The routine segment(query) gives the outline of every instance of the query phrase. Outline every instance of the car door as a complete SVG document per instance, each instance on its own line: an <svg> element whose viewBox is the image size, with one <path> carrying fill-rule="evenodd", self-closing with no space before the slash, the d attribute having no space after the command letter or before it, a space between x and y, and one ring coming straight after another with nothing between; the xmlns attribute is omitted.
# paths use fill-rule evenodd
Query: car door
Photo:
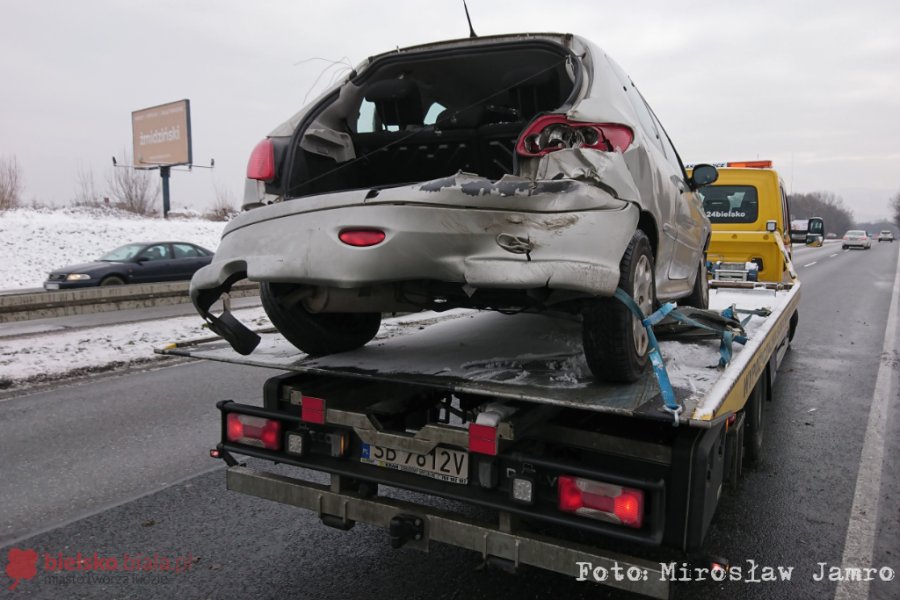
<svg viewBox="0 0 900 600"><path fill-rule="evenodd" d="M189 279L193 276L194 272L209 262L209 257L207 257L194 245L187 243L173 243L172 278L178 280L185 280Z"/></svg>
<svg viewBox="0 0 900 600"><path fill-rule="evenodd" d="M138 254L132 276L132 280L136 283L163 282L172 280L172 251L170 245L165 243L148 246Z"/></svg>
<svg viewBox="0 0 900 600"><path fill-rule="evenodd" d="M672 221L675 231L675 248L668 272L668 277L676 287L689 291L693 282L693 277L697 273L705 243L711 231L703 209L702 198L688 184L685 172L673 144L655 115L651 113L660 134L660 140L666 159L672 191L675 195L673 202Z"/></svg>

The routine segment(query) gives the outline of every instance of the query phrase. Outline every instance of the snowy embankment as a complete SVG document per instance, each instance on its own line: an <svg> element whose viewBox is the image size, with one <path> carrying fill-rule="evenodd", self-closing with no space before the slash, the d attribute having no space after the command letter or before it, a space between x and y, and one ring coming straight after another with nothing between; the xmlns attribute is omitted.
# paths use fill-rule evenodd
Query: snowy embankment
<svg viewBox="0 0 900 600"><path fill-rule="evenodd" d="M111 210L69 208L57 210L20 209L0 212L0 291L24 288L40 288L49 271L66 265L89 262L117 247L132 242L155 241L183 241L192 242L215 252L224 224L199 218L177 219L148 218Z"/></svg>
<svg viewBox="0 0 900 600"><path fill-rule="evenodd" d="M212 250L216 249L224 224L198 218L178 219L145 218L115 211L79 209L45 210L20 209L0 213L0 290L39 288L50 270L70 264L87 262L116 247L130 242L171 240L192 242ZM97 370L107 370L118 366L157 360L152 350L166 344L210 335L199 316L186 317L60 332L56 331L24 337L0 338L0 390L30 382L54 379ZM255 327L269 326L261 308L240 311L239 318Z"/></svg>

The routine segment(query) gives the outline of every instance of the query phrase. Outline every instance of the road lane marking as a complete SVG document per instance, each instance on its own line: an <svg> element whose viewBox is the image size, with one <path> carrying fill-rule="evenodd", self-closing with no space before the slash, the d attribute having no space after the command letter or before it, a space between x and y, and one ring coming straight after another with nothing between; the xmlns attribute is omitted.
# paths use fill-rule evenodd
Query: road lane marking
<svg viewBox="0 0 900 600"><path fill-rule="evenodd" d="M817 264L817 261L814 261L805 265L803 265L804 269L806 267L814 266L813 265Z"/></svg>
<svg viewBox="0 0 900 600"><path fill-rule="evenodd" d="M839 253L833 253L835 254L831 254L830 257L834 257L839 255Z"/></svg>
<svg viewBox="0 0 900 600"><path fill-rule="evenodd" d="M842 567L872 568L881 483L886 437L886 425L888 417L888 405L892 391L892 364L896 359L896 332L898 317L898 298L900 294L900 252L898 252L898 260L882 352L860 460L856 486L848 526L842 560ZM868 599L870 582L845 579L839 582L834 596L835 600Z"/></svg>

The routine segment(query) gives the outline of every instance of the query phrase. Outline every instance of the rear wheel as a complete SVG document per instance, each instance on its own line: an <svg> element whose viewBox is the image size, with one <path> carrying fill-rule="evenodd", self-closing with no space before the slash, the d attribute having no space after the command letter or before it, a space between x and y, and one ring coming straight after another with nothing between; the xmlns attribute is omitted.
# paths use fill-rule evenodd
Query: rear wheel
<svg viewBox="0 0 900 600"><path fill-rule="evenodd" d="M637 380L645 369L648 361L649 341L648 335L642 324L628 309L625 305L615 298L598 298L585 301L583 308L583 346L587 363L595 377L606 382L627 383ZM644 233L638 229L633 236L620 263L620 276L619 287L632 296L645 315L651 314L655 300L655 284L653 258L649 241Z"/></svg>
<svg viewBox="0 0 900 600"><path fill-rule="evenodd" d="M766 376L764 371L755 385L745 406L746 415L744 440L745 456L749 464L755 464L762 457L766 392Z"/></svg>
<svg viewBox="0 0 900 600"><path fill-rule="evenodd" d="M709 287L707 273L707 262L706 264L705 254L701 256L701 262L698 268L698 272L691 294L678 303L696 308L707 309L709 305Z"/></svg>
<svg viewBox="0 0 900 600"><path fill-rule="evenodd" d="M363 346L375 337L380 326L381 318L380 313L310 313L304 306L302 300L291 300L291 293L297 289L292 284L260 283L260 295L262 304L272 323L287 340L301 351L313 356L320 356L352 350Z"/></svg>
<svg viewBox="0 0 900 600"><path fill-rule="evenodd" d="M100 283L101 287L102 286L125 285L125 281L121 278L117 276L108 276L103 279Z"/></svg>

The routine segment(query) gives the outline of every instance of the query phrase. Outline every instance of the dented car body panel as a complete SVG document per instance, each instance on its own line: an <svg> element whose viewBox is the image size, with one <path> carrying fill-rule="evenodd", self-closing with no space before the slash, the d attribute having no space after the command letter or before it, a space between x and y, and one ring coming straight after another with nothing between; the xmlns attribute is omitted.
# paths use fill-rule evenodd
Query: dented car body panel
<svg viewBox="0 0 900 600"><path fill-rule="evenodd" d="M287 282L342 288L356 288L399 281L432 279L489 288L550 288L596 295L612 295L618 281L618 259L638 222L639 212L635 204L614 198L603 189L577 180L555 180L536 185L525 179L509 177L493 182L464 173L450 178L384 191L367 200L364 192L340 192L306 202L281 203L242 214L227 227L217 252L218 262L195 277L192 283L194 290L219 286L234 272L245 271L250 280ZM378 229L387 234L376 250L350 246L339 241L340 230L356 226ZM517 239L528 244L528 249L510 248L505 239ZM607 235L598 236L597 231L610 229Z"/></svg>
<svg viewBox="0 0 900 600"><path fill-rule="evenodd" d="M434 308L437 301L453 306L518 310L551 307L576 299L612 296L620 280L619 266L635 230L642 229L652 245L656 300L675 300L692 293L711 229L679 158L661 125L625 73L594 44L571 34L523 34L442 42L380 54L363 62L355 71L274 130L268 139L274 172L247 178L245 212L227 226L213 263L195 274L190 293L200 313L211 322L208 306L237 279L298 285L296 296L310 312L367 312ZM350 246L338 237L347 229L379 231L384 239L367 247ZM530 130L546 115L560 115L562 133Z"/></svg>

